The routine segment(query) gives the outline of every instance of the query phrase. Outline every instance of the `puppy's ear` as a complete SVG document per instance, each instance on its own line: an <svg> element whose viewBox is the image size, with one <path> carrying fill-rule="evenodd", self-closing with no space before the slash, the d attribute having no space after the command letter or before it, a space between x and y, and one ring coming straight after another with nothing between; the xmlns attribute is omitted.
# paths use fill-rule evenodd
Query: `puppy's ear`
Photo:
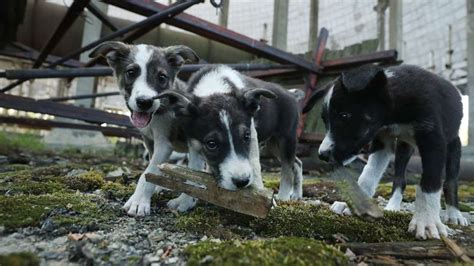
<svg viewBox="0 0 474 266"><path fill-rule="evenodd" d="M310 111L319 100L321 99L328 93L330 86L333 86L332 82L331 85L313 92L308 101L304 107L302 111L302 113L306 113Z"/></svg>
<svg viewBox="0 0 474 266"><path fill-rule="evenodd" d="M195 52L190 48L186 46L182 45L179 45L175 46L171 46L164 49L165 56L169 64L173 67L177 68L181 67L184 63L188 62L193 63L197 63L199 62L199 58Z"/></svg>
<svg viewBox="0 0 474 266"><path fill-rule="evenodd" d="M103 57L106 58L108 63L111 67L115 68L116 64L119 60L124 58L129 54L130 50L130 46L122 42L114 41L108 41L110 42L105 42L100 45L93 50L89 55L90 59L91 58Z"/></svg>
<svg viewBox="0 0 474 266"><path fill-rule="evenodd" d="M155 97L155 99L161 99L165 102L163 104L168 106L172 110L175 112L176 116L190 116L194 115L198 113L197 107L194 103L192 96L187 96L180 92L171 90L168 90Z"/></svg>
<svg viewBox="0 0 474 266"><path fill-rule="evenodd" d="M251 112L251 113L255 113L259 108L260 102L260 97L263 97L271 99L277 98L277 95L275 94L271 91L267 89L261 88L253 88L255 89L250 89L244 92L243 93L241 97L242 97L244 102L245 108Z"/></svg>
<svg viewBox="0 0 474 266"><path fill-rule="evenodd" d="M375 88L380 88L385 87L387 82L387 78L382 68L374 65L365 65L355 69L346 71L341 74L341 82L344 88L346 88L348 92L354 92L367 90Z"/></svg>

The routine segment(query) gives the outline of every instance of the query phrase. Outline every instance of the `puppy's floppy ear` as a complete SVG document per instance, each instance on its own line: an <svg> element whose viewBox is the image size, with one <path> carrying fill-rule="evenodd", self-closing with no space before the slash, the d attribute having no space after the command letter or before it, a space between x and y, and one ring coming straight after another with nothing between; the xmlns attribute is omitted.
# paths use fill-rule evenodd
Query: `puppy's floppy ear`
<svg viewBox="0 0 474 266"><path fill-rule="evenodd" d="M155 97L155 99L162 99L167 101L164 105L168 105L170 109L174 111L177 116L188 116L196 114L198 113L197 107L194 103L194 100L191 95L187 96L180 92L172 90L168 90Z"/></svg>
<svg viewBox="0 0 474 266"><path fill-rule="evenodd" d="M365 65L358 68L352 70L346 71L341 74L341 82L344 88L346 88L348 92L354 92L367 90L372 89L381 89L385 86L387 82L387 78L382 68L374 65Z"/></svg>
<svg viewBox="0 0 474 266"><path fill-rule="evenodd" d="M111 61L114 61L119 55L124 56L129 53L130 49L130 46L122 42L116 41L109 41L103 43L95 48L89 55L90 58L104 57L105 58L111 63Z"/></svg>
<svg viewBox="0 0 474 266"><path fill-rule="evenodd" d="M182 45L178 45L176 46L172 46L164 48L165 57L170 65L177 68L181 67L184 63L188 62L193 63L197 63L199 62L199 58L195 52L190 48L186 46Z"/></svg>
<svg viewBox="0 0 474 266"><path fill-rule="evenodd" d="M272 99L277 98L277 95L275 94L271 91L267 89L263 88L253 88L255 89L250 89L243 92L242 96L244 103L245 107L251 112L253 113L257 111L259 107L260 103L260 97L263 96L263 97Z"/></svg>
<svg viewBox="0 0 474 266"><path fill-rule="evenodd" d="M317 102L321 99L328 93L330 86L333 86L332 82L331 85L313 92L308 101L304 107L302 111L302 113L306 113L310 111Z"/></svg>

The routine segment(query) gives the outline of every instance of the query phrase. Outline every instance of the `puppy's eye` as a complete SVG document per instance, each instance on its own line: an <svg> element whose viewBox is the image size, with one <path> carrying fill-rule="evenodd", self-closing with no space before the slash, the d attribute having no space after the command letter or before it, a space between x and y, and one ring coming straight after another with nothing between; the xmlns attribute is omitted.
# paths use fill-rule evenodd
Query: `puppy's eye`
<svg viewBox="0 0 474 266"><path fill-rule="evenodd" d="M168 77L164 74L160 73L162 74L159 74L158 79L158 83L159 81L160 86L165 86L168 82Z"/></svg>
<svg viewBox="0 0 474 266"><path fill-rule="evenodd" d="M126 71L126 74L127 78L132 79L136 77L137 75L137 71L134 69L130 69Z"/></svg>
<svg viewBox="0 0 474 266"><path fill-rule="evenodd" d="M244 141L248 143L249 141L250 143L251 135L251 134L249 130L247 130L244 134Z"/></svg>
<svg viewBox="0 0 474 266"><path fill-rule="evenodd" d="M214 140L209 140L205 142L207 149L212 150L213 150L217 149L218 145L216 141Z"/></svg>
<svg viewBox="0 0 474 266"><path fill-rule="evenodd" d="M340 114L339 112L339 117L343 120L347 120L351 118L352 115L349 113L345 112L341 112Z"/></svg>

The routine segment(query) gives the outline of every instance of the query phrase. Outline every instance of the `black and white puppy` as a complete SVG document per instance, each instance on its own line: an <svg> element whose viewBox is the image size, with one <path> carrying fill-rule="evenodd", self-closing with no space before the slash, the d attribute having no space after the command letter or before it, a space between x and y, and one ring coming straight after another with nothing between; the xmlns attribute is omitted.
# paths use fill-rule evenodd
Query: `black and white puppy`
<svg viewBox="0 0 474 266"><path fill-rule="evenodd" d="M206 67L195 73L188 82L188 91L184 94L173 91L162 93L160 97L169 99L170 105L184 118L180 120L187 135L189 149L203 155L206 162L211 171L219 180L219 185L228 190L234 190L252 185L263 189L259 159L259 142L270 146L276 157L280 159L282 164L282 174L278 198L282 200L298 199L302 197L302 162L295 156L296 142L296 131L299 115L298 105L293 96L278 85L251 78L244 75L224 65Z"/></svg>
<svg viewBox="0 0 474 266"><path fill-rule="evenodd" d="M358 183L365 193L372 197L380 180L395 152L395 176L391 198L386 208L388 210L399 210L405 185L405 174L407 165L415 147L418 147L422 162L422 177L416 192L415 212L409 226L409 232L415 232L418 238L438 238L442 235L447 236L446 226L440 220L440 203L443 169L447 170L444 185L444 192L447 210L447 221L455 224L468 225L467 221L458 210L457 181L460 165L461 145L458 133L462 116L462 106L460 94L457 88L441 77L415 66L405 65L390 67L385 70L375 65L366 65L359 68L345 72L337 79L329 85L325 97L320 91L314 94L302 112L309 111L318 98L324 97L322 115L327 131L326 135L319 149L319 157L325 160L333 160L343 164L350 163L366 144L371 143L368 162L359 178ZM337 202L332 207L333 211L340 213L351 213L345 203Z"/></svg>
<svg viewBox="0 0 474 266"><path fill-rule="evenodd" d="M104 56L112 68L120 90L125 99L126 104L131 113L132 124L139 129L142 134L146 148L150 154L150 160L145 172L141 175L134 193L123 207L130 215L143 216L150 213L150 201L156 185L146 182L144 174L149 173L159 173L158 165L168 160L173 150L186 152L187 146L184 138L174 122L175 118L172 112L168 112L167 105L153 98L163 92L170 90L184 90L185 84L176 77L180 67L185 61L198 62L199 58L191 48L184 46L174 46L163 48L147 45L128 45L121 42L112 41L103 43L91 53L90 57ZM169 202L168 206L184 212L196 204L194 199L182 193L181 196ZM202 160L190 153L189 166L194 169L201 170L204 164Z"/></svg>

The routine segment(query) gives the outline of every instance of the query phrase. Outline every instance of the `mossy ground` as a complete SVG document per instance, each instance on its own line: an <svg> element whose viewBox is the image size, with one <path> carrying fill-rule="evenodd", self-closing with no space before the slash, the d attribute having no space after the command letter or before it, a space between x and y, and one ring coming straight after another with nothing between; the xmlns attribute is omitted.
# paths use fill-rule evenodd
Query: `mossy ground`
<svg viewBox="0 0 474 266"><path fill-rule="evenodd" d="M0 253L0 265L17 266L35 266L40 264L40 260L39 259L35 254L27 252L21 252L17 253L13 253L2 255Z"/></svg>
<svg viewBox="0 0 474 266"><path fill-rule="evenodd" d="M343 265L347 264L347 259L342 252L332 246L328 245L323 242L311 239L291 237L283 237L269 240L228 241L217 243L210 241L204 241L192 246L186 247L185 253L188 257L188 265L254 265L258 266L263 265Z"/></svg>

